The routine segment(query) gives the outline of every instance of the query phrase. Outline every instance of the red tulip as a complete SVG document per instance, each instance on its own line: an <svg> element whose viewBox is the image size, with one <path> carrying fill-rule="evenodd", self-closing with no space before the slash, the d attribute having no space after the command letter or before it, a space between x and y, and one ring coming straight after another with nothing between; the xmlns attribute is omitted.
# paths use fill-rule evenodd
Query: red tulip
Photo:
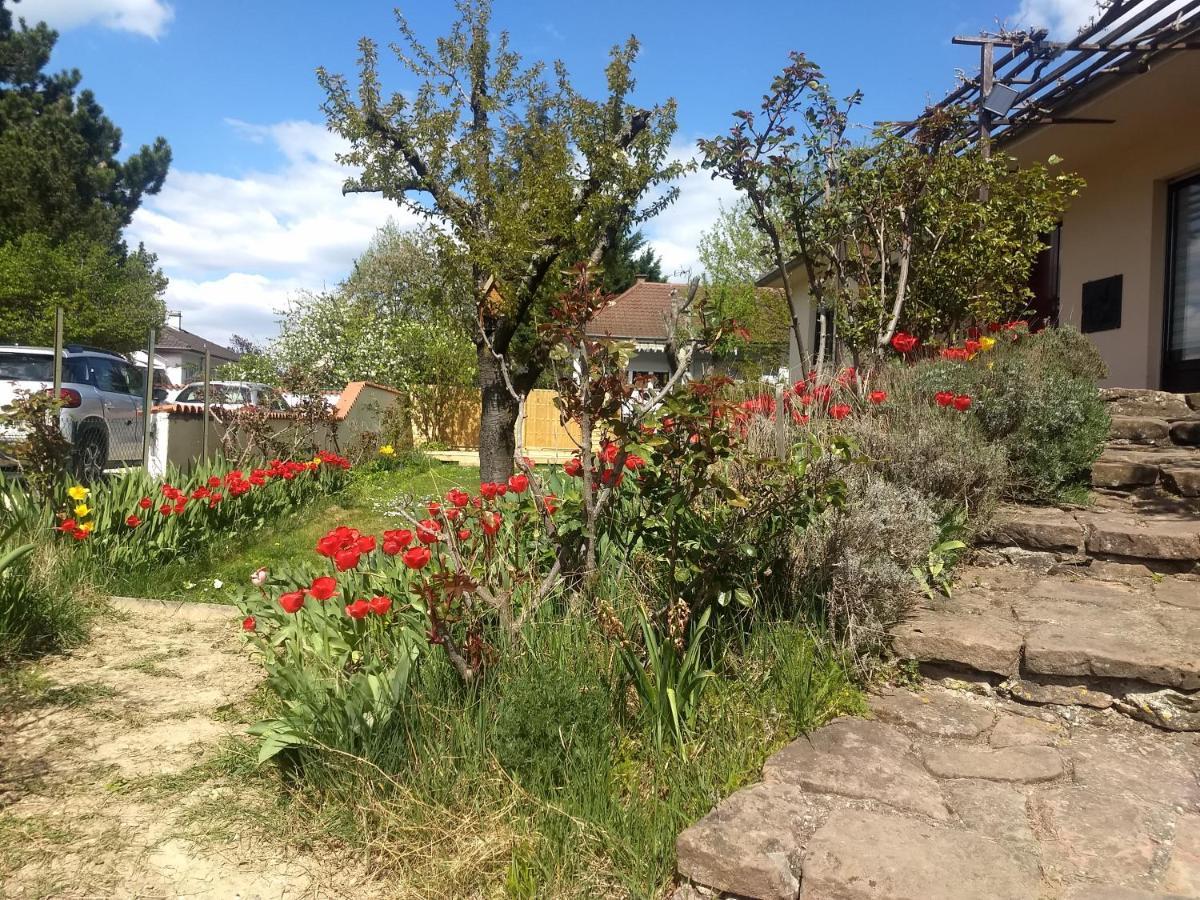
<svg viewBox="0 0 1200 900"><path fill-rule="evenodd" d="M471 537L471 533L469 529L464 528L457 531L457 537L460 542L466 541Z"/></svg>
<svg viewBox="0 0 1200 900"><path fill-rule="evenodd" d="M405 549L412 543L414 535L410 530L404 529L392 530L383 532L383 552L389 556L393 556Z"/></svg>
<svg viewBox="0 0 1200 900"><path fill-rule="evenodd" d="M375 536L365 535L358 538L356 545L358 550L363 553L373 552L376 547L376 541Z"/></svg>
<svg viewBox="0 0 1200 900"><path fill-rule="evenodd" d="M977 354L982 348L981 344L978 340L970 339L965 342L964 346L966 351L969 356Z"/></svg>
<svg viewBox="0 0 1200 900"><path fill-rule="evenodd" d="M140 518L136 515L130 514L132 515L127 516L125 520L126 525L131 528L137 528L141 523Z"/></svg>
<svg viewBox="0 0 1200 900"><path fill-rule="evenodd" d="M968 396L964 395L960 395L955 397L952 401L954 408L960 412L969 409L972 404L972 399Z"/></svg>
<svg viewBox="0 0 1200 900"><path fill-rule="evenodd" d="M287 612L293 614L297 613L302 608L304 601L304 591L300 590L283 594L279 599L280 606Z"/></svg>
<svg viewBox="0 0 1200 900"><path fill-rule="evenodd" d="M381 616L386 614L390 610L392 603L391 599L383 596L374 596L368 603L371 612Z"/></svg>
<svg viewBox="0 0 1200 900"><path fill-rule="evenodd" d="M247 616L242 623L243 631L252 632L256 630L256 619L252 616Z"/></svg>
<svg viewBox="0 0 1200 900"><path fill-rule="evenodd" d="M557 497L553 493L545 495L543 502L546 513L552 515L557 511Z"/></svg>
<svg viewBox="0 0 1200 900"><path fill-rule="evenodd" d="M918 337L902 332L898 332L891 338L891 346L898 352L902 354L907 354L915 350L919 343Z"/></svg>
<svg viewBox="0 0 1200 900"><path fill-rule="evenodd" d="M221 479L216 476L211 476L207 481L208 486L212 488L218 488L221 484Z"/></svg>
<svg viewBox="0 0 1200 900"><path fill-rule="evenodd" d="M150 497L144 497L139 500L138 505L142 510L148 510L152 507L153 503Z"/></svg>
<svg viewBox="0 0 1200 900"><path fill-rule="evenodd" d="M341 549L335 552L333 556L334 564L338 571L346 571L354 568L360 563L361 552L355 547Z"/></svg>
<svg viewBox="0 0 1200 900"><path fill-rule="evenodd" d="M869 397L869 401L873 404L878 405L884 403L887 398L887 392L880 390L870 392Z"/></svg>
<svg viewBox="0 0 1200 900"><path fill-rule="evenodd" d="M489 500L495 499L499 493L500 485L494 482L486 482L480 484L480 493L483 498Z"/></svg>
<svg viewBox="0 0 1200 900"><path fill-rule="evenodd" d="M573 457L562 466L566 475L573 477L578 477L582 475L583 471L582 461L577 457Z"/></svg>
<svg viewBox="0 0 1200 900"><path fill-rule="evenodd" d="M172 511L172 506L168 503L164 503L159 507L159 511L161 515L165 516L169 516Z"/></svg>
<svg viewBox="0 0 1200 900"><path fill-rule="evenodd" d="M439 534L441 527L439 523L431 519L425 519L418 523L416 533L417 539L422 543L427 544L436 543L439 539Z"/></svg>
<svg viewBox="0 0 1200 900"><path fill-rule="evenodd" d="M493 536L498 533L501 523L501 517L499 513L490 511L486 511L481 514L480 520L482 528L486 535Z"/></svg>
<svg viewBox="0 0 1200 900"><path fill-rule="evenodd" d="M528 489L529 481L527 476L523 474L515 474L508 479L508 487L518 494L524 493Z"/></svg>
<svg viewBox="0 0 1200 900"><path fill-rule="evenodd" d="M624 465L626 469L635 470L642 468L645 464L645 460L641 457L635 454L627 454Z"/></svg>
<svg viewBox="0 0 1200 900"><path fill-rule="evenodd" d="M945 391L940 391L935 396L935 400L938 406L945 407L952 405L955 399L955 395L953 392Z"/></svg>
<svg viewBox="0 0 1200 900"><path fill-rule="evenodd" d="M470 503L470 495L460 489L455 488L446 494L446 499L458 508L464 508Z"/></svg>
<svg viewBox="0 0 1200 900"><path fill-rule="evenodd" d="M74 530L77 526L76 520L70 518L63 520L56 530L66 533Z"/></svg>
<svg viewBox="0 0 1200 900"><path fill-rule="evenodd" d="M612 442L607 442L602 447L600 454L601 458L606 462L611 464L615 461L620 451L618 446Z"/></svg>
<svg viewBox="0 0 1200 900"><path fill-rule="evenodd" d="M334 594L337 589L337 580L331 576L322 576L313 580L309 590L309 594L318 600L324 601L330 599Z"/></svg>
<svg viewBox="0 0 1200 900"><path fill-rule="evenodd" d="M345 607L345 612L352 618L357 620L365 618L370 610L370 607L367 601L363 599L358 599Z"/></svg>
<svg viewBox="0 0 1200 900"><path fill-rule="evenodd" d="M830 416L836 420L841 420L847 417L851 412L851 407L847 404L837 404L830 407L829 412Z"/></svg>
<svg viewBox="0 0 1200 900"><path fill-rule="evenodd" d="M405 565L410 569L419 570L428 564L431 558L431 554L428 548L424 546L414 546L404 553L402 559Z"/></svg>

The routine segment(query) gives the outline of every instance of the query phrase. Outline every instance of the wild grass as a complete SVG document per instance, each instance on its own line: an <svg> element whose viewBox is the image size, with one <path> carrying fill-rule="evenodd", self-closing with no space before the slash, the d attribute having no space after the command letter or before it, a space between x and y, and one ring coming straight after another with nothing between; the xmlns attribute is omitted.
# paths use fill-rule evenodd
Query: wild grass
<svg viewBox="0 0 1200 900"><path fill-rule="evenodd" d="M776 622L725 635L718 657L708 659L714 675L684 752L656 743L620 670L615 649L586 624L545 615L528 629L524 645L508 655L482 686L464 687L438 654L425 662L411 714L375 737L359 758L333 750L305 754L277 773L292 830L301 842L334 839L364 850L375 866L390 873L402 896L430 898L505 895L517 897L655 897L673 875L676 835L736 788L758 779L764 758L800 733L814 729L835 715L862 711L862 701L846 666L828 651L826 643L802 625Z"/></svg>

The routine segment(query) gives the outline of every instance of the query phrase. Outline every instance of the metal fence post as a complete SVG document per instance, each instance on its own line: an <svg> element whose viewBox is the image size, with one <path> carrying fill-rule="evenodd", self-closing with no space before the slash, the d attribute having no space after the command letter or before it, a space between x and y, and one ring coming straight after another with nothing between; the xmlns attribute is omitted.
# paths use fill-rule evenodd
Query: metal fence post
<svg viewBox="0 0 1200 900"><path fill-rule="evenodd" d="M156 331L152 326L148 331L146 372L143 397L143 434L142 461L144 470L148 472L150 468L151 446L150 432L151 426L151 410L153 405L154 387L154 362L156 350Z"/></svg>
<svg viewBox="0 0 1200 900"><path fill-rule="evenodd" d="M206 349L204 354L203 375L204 386L203 403L202 446L202 465L207 463L209 455L210 407L210 386L211 374L210 370L211 360L210 350Z"/></svg>
<svg viewBox="0 0 1200 900"><path fill-rule="evenodd" d="M55 316L54 349L53 380L53 396L56 402L61 400L61 391L63 372L64 326L64 310L62 306L57 306Z"/></svg>

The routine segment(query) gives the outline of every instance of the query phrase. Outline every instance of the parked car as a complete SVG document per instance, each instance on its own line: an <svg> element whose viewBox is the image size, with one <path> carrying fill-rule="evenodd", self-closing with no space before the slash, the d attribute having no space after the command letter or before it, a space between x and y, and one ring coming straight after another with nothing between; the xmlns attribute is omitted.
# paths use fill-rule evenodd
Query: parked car
<svg viewBox="0 0 1200 900"><path fill-rule="evenodd" d="M280 391L272 386L260 383L237 381L210 381L210 405L231 409L247 406L257 406L276 411L289 410L289 405ZM204 382L192 382L184 387L173 400L177 403L202 404L204 400Z"/></svg>
<svg viewBox="0 0 1200 900"><path fill-rule="evenodd" d="M145 370L135 366L118 354L95 348L69 344L63 351L61 394L63 404L59 414L59 428L72 446L72 470L82 482L94 482L111 463L140 462L142 451ZM53 389L54 350L50 347L0 346L0 409L23 394ZM0 443L19 441L26 436L19 429L0 425Z"/></svg>

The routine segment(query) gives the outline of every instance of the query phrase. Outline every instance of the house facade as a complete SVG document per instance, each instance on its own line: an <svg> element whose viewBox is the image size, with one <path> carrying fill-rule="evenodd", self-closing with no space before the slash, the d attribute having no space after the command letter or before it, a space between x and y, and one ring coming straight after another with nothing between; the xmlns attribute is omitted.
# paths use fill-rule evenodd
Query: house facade
<svg viewBox="0 0 1200 900"><path fill-rule="evenodd" d="M1099 11L1095 20L1067 42L1048 41L1045 31L954 39L959 44L989 45L981 59L994 61L987 80L993 91L984 95L982 74L957 87L941 104L979 108L978 141L986 127L993 152L1013 158L1018 166L1060 157L1062 166L1087 181L1053 233L1043 237L1048 245L1031 274L1030 285L1035 297L1026 316L1033 322L1071 325L1090 336L1110 369L1106 386L1200 392L1200 0L1164 4L1155 0L1124 0ZM793 261L788 269L809 354L815 346L816 318L801 261ZM758 281L761 287L783 288L778 268ZM793 339L790 365L797 372L801 361ZM1001 89L1010 108L1001 113L995 101Z"/></svg>
<svg viewBox="0 0 1200 900"><path fill-rule="evenodd" d="M594 337L610 337L634 342L635 348L627 369L628 378L632 381L641 379L649 383L665 384L670 371L667 355L668 327L672 306L686 300L689 284L652 282L639 275L634 285L617 296L594 316L588 326L587 335ZM690 377L701 377L708 364L704 355L696 352L692 359Z"/></svg>
<svg viewBox="0 0 1200 900"><path fill-rule="evenodd" d="M239 361L241 354L180 328L164 325L156 334L155 359L155 368L164 369L172 386L176 388L202 379L205 350L209 352L211 369L214 377L217 368L226 363ZM146 351L139 351L131 355L136 364L145 365Z"/></svg>

